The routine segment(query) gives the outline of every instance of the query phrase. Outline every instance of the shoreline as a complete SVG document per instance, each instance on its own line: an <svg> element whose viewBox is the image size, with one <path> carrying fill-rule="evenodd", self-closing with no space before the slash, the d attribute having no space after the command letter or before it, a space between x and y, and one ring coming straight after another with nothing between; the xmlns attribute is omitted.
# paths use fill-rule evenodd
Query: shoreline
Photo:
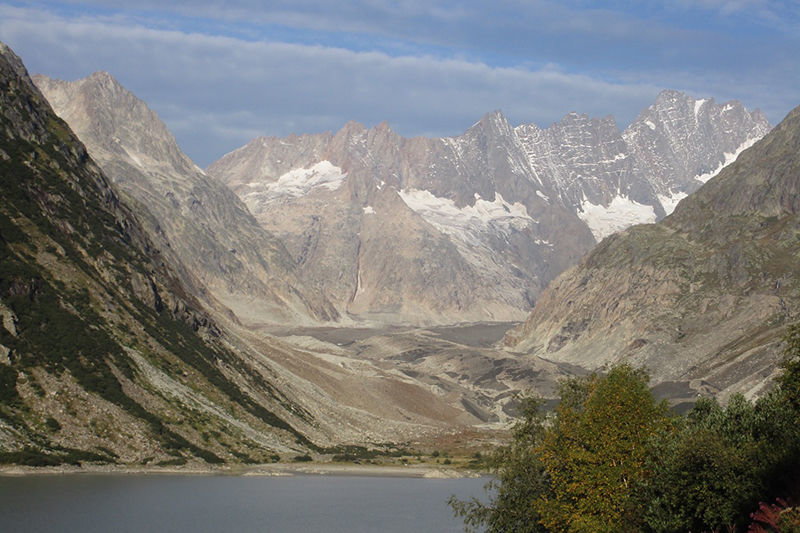
<svg viewBox="0 0 800 533"><path fill-rule="evenodd" d="M179 467L104 465L31 467L22 465L10 465L0 466L0 477L19 477L45 475L89 475L93 474L108 475L163 475L212 476L216 475L250 477L330 476L382 477L397 478L443 479L475 478L486 477L488 473L477 471L426 465L364 465L340 463L307 463L303 464L285 463L269 463L270 464L224 466L190 465Z"/></svg>

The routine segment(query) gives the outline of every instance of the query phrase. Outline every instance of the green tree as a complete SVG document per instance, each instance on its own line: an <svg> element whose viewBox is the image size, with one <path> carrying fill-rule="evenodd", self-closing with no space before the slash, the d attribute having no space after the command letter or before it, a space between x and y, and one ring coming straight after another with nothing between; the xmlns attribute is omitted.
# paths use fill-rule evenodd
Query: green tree
<svg viewBox="0 0 800 533"><path fill-rule="evenodd" d="M666 404L656 402L647 385L648 377L644 372L627 365L613 367L606 376L588 378L583 391L586 400L580 402L582 394L575 394L573 401L563 402L557 410L557 417L536 451L550 480L550 491L536 500L534 507L541 515L543 524L551 531L578 532L617 532L637 529L631 489L645 476L646 442L668 422Z"/></svg>
<svg viewBox="0 0 800 533"><path fill-rule="evenodd" d="M753 460L756 455L757 443L753 437L753 429L757 426L754 406L740 397L734 397L725 410L715 400L704 400L685 418L677 420L651 438L645 468L650 474L641 480L636 488L647 530L659 532L708 531L725 529L745 519L760 490L758 466Z"/></svg>
<svg viewBox="0 0 800 533"><path fill-rule="evenodd" d="M486 485L487 492L495 494L487 505L477 499L462 502L453 497L449 502L456 515L462 517L467 531L485 531L489 533L538 533L547 531L540 523L540 518L533 505L534 501L548 490L548 481L544 468L535 451L542 441L545 431L545 418L541 410L541 400L530 398L523 398L520 407L521 420L513 427L511 443L496 450L489 455L487 463L495 475L495 479Z"/></svg>
<svg viewBox="0 0 800 533"><path fill-rule="evenodd" d="M789 328L785 338L784 359L781 365L783 372L777 379L781 393L796 411L800 412L800 324L795 324Z"/></svg>
<svg viewBox="0 0 800 533"><path fill-rule="evenodd" d="M680 419L652 439L645 468L650 472L637 489L647 529L655 532L712 531L745 526L760 502L772 501L797 489L797 480L800 474L800 328L793 326L787 336L783 372L776 380L777 387L754 403L739 395L734 395L723 408L715 399L701 399L687 417Z"/></svg>

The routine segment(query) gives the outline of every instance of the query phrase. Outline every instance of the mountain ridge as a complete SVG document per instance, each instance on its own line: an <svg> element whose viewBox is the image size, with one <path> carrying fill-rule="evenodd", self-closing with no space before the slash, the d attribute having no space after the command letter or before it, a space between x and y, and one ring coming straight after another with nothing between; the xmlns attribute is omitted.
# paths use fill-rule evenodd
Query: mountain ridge
<svg viewBox="0 0 800 533"><path fill-rule="evenodd" d="M682 382L688 394L714 392L726 397L735 392L759 395L776 371L782 332L800 314L800 286L796 266L800 250L798 235L798 199L800 108L792 111L776 128L680 204L673 213L658 224L633 227L602 242L576 266L553 282L524 324L507 335L505 343L514 352L540 354L550 360L575 363L590 369L624 360L650 368L656 382Z"/></svg>
<svg viewBox="0 0 800 533"><path fill-rule="evenodd" d="M272 453L304 448L311 443L290 424L292 403L261 374L243 374L240 357L231 350L218 325L184 286L140 223L68 127L54 113L33 84L19 58L5 45L0 45L0 173L3 201L0 205L0 311L2 315L0 373L3 383L0 405L0 447L3 461L45 465L85 461L139 463L203 461L212 463L256 457L265 461Z"/></svg>
<svg viewBox="0 0 800 533"><path fill-rule="evenodd" d="M748 112L737 101L718 105L710 99L696 100L675 91L666 91L623 132L612 118L595 119L572 112L545 130L534 125L512 126L500 111L489 112L460 136L441 138L401 138L386 123L370 129L351 121L337 132L286 137L259 137L209 166L207 172L234 189L263 226L282 239L301 269L329 295L340 313L362 320L377 319L390 322L433 323L522 319L548 281L572 265L601 238L637 222L653 222L671 211L677 201L703 184L695 178L724 165L727 155L769 130L760 112ZM407 229L386 241L360 239L363 223L389 229L396 219ZM417 265L431 272L450 271L450 278L418 280L403 258L415 256ZM659 162L658 174L642 173L640 160L646 155ZM393 257L379 262L380 276L368 258ZM441 254L419 243L436 242ZM360 284L359 279L382 280L383 284ZM459 289L466 285L476 288L470 296ZM326 266L335 263L337 271L331 276ZM723 130L733 132L730 139L719 134ZM381 212L371 204L381 201Z"/></svg>
<svg viewBox="0 0 800 533"><path fill-rule="evenodd" d="M141 213L150 213L153 217L144 217L152 233L160 234L166 242L161 246L174 264L181 264L199 281L192 285L194 291L212 305L221 305L231 309L242 319L268 322L315 323L336 320L338 316L323 295L305 291L302 280L296 279L293 262L282 243L260 227L235 195L206 175L181 151L172 135L154 112L106 72L99 72L76 82L66 82L41 76L34 77L34 81L50 101L57 113L68 122L87 146L92 156L130 201L142 204Z"/></svg>

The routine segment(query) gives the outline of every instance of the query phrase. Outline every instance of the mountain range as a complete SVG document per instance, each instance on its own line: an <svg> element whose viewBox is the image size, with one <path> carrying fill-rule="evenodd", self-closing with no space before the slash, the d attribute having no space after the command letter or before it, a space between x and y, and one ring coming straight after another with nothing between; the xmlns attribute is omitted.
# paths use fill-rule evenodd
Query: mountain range
<svg viewBox="0 0 800 533"><path fill-rule="evenodd" d="M800 216L800 108L796 108L775 129L692 195L680 202L674 212L658 224L636 226L605 239L577 265L551 283L524 324L507 335L505 342L514 352L539 355L550 360L596 369L623 360L649 369L656 381L688 398L710 393L724 399L736 391L755 397L769 386L781 356L781 339L786 326L796 321L800 310Z"/></svg>
<svg viewBox="0 0 800 533"><path fill-rule="evenodd" d="M760 112L666 90L622 132L611 117L596 119L574 113L545 129L529 123L513 127L500 112L489 113L459 137L403 139L383 123L371 129L352 122L336 133L257 139L202 170L193 164L155 113L106 72L73 82L28 76L20 60L4 44L0 48L0 246L0 460L44 464L89 460L144 464L266 461L299 453L332 454L342 445L391 446L400 442L434 442L460 432L503 425L515 412L516 395L527 390L554 399L559 379L627 360L650 370L658 394L689 405L700 395L761 394L774 374L782 332L798 313L798 110L772 131ZM452 325L482 321L518 321L528 318L495 346L493 341L508 325Z"/></svg>
<svg viewBox="0 0 800 533"><path fill-rule="evenodd" d="M258 138L210 165L206 171L236 192L263 227L284 241L301 274L327 295L340 314L367 321L420 324L523 319L547 283L573 264L600 239L636 223L654 222L673 210L678 200L691 193L770 129L762 113L748 111L738 102L718 104L709 99L697 100L677 91L665 91L622 132L611 117L596 119L574 113L545 129L527 123L513 128L500 112L489 113L459 137L403 139L385 124L369 129L351 122L338 132L282 138Z"/></svg>
<svg viewBox="0 0 800 533"><path fill-rule="evenodd" d="M37 465L92 461L151 465L196 462L266 462L303 453L334 453L338 444L380 445L414 440L482 422L460 403L476 393L464 387L450 389L449 395L435 394L427 383L373 362L284 342L245 328L203 283L207 265L197 265L173 240L183 234L164 230L157 201L137 200L107 176L65 122L56 116L14 53L4 45L0 46L0 293L0 461ZM296 308L302 322L315 309L304 303ZM158 196L143 182L128 188ZM143 180L154 175L130 172L129 176ZM191 222L178 219L176 232ZM202 171L188 168L192 176L202 177ZM180 207L170 214L180 219ZM234 207L238 201L228 193Z"/></svg>
<svg viewBox="0 0 800 533"><path fill-rule="evenodd" d="M228 188L205 174L181 151L172 135L155 113L108 74L100 72L78 82L65 82L37 76L34 81L53 107L85 144L91 155L131 205L136 205L150 233L163 236L165 252L173 264L182 264L194 280L195 293L201 285L207 292L199 296L208 304L225 306L245 319L254 318L272 323L324 322L338 318L336 311L322 295L307 290L282 242L260 227L244 205Z"/></svg>

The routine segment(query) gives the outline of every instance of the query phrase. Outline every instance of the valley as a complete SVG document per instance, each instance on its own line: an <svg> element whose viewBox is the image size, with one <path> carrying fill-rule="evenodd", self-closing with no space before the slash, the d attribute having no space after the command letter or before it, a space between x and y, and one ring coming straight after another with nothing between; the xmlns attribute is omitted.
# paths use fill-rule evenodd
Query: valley
<svg viewBox="0 0 800 533"><path fill-rule="evenodd" d="M0 444L7 461L48 465L72 462L103 462L150 467L264 463L302 457L327 460L348 450L458 450L464 457L503 436L519 415L520 397L539 396L548 412L555 408L561 382L628 362L647 369L653 393L683 413L703 397L760 396L777 373L781 335L797 315L796 175L792 173L792 117L772 132L764 116L734 101L721 103L666 89L622 131L612 117L598 119L572 112L546 129L530 123L513 126L501 112L488 113L460 136L402 138L384 124L369 128L351 121L338 132L253 140L202 170L187 157L158 115L110 74L102 71L73 82L28 75L20 59L3 47L3 177L0 372L7 394L0 408Z"/></svg>

